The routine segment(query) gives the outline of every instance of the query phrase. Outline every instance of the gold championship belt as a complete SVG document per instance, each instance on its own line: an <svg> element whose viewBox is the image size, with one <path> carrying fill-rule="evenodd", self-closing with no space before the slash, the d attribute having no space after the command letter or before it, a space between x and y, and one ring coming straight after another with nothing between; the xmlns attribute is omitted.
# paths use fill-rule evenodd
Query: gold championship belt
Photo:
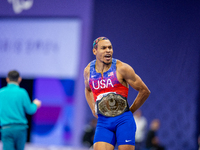
<svg viewBox="0 0 200 150"><path fill-rule="evenodd" d="M101 98L102 99L96 102L97 104L97 113L100 114L101 114L108 117L112 117L117 116L129 110L129 108L126 98L125 98L118 94L112 93L109 94Z"/></svg>

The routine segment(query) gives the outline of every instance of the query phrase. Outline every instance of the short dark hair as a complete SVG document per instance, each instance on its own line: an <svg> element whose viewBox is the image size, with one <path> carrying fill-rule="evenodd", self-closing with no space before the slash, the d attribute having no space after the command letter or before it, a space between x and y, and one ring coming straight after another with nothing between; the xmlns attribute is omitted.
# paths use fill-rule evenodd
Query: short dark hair
<svg viewBox="0 0 200 150"><path fill-rule="evenodd" d="M20 77L20 75L18 71L14 70L10 71L9 70L8 77L11 82L12 81L17 82L19 77Z"/></svg>

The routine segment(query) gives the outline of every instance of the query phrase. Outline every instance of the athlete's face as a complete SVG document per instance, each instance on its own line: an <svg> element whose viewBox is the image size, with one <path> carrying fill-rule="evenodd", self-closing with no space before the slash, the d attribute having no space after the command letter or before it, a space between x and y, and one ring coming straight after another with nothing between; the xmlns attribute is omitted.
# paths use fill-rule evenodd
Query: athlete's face
<svg viewBox="0 0 200 150"><path fill-rule="evenodd" d="M113 51L111 42L108 40L102 40L98 42L97 49L93 49L93 52L95 56L96 54L96 59L101 62L105 64L109 64L113 61L112 60Z"/></svg>

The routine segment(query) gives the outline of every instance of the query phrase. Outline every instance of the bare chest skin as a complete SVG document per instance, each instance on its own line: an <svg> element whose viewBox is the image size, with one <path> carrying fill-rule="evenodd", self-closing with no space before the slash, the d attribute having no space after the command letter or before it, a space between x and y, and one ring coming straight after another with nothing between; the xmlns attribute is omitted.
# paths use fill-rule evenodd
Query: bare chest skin
<svg viewBox="0 0 200 150"><path fill-rule="evenodd" d="M95 68L96 72L101 74L102 79L103 78L103 74L109 70L111 66L112 65L107 65L102 67L98 67L97 63L95 66ZM99 69L100 68L102 69Z"/></svg>

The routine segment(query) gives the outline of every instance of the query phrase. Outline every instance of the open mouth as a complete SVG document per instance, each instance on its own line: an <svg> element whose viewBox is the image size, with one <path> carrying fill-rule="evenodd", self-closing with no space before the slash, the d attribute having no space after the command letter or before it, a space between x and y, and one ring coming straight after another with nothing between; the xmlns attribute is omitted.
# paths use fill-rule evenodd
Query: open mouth
<svg viewBox="0 0 200 150"><path fill-rule="evenodd" d="M110 59L112 57L110 56L112 55L108 54L104 56L106 57L104 58Z"/></svg>

